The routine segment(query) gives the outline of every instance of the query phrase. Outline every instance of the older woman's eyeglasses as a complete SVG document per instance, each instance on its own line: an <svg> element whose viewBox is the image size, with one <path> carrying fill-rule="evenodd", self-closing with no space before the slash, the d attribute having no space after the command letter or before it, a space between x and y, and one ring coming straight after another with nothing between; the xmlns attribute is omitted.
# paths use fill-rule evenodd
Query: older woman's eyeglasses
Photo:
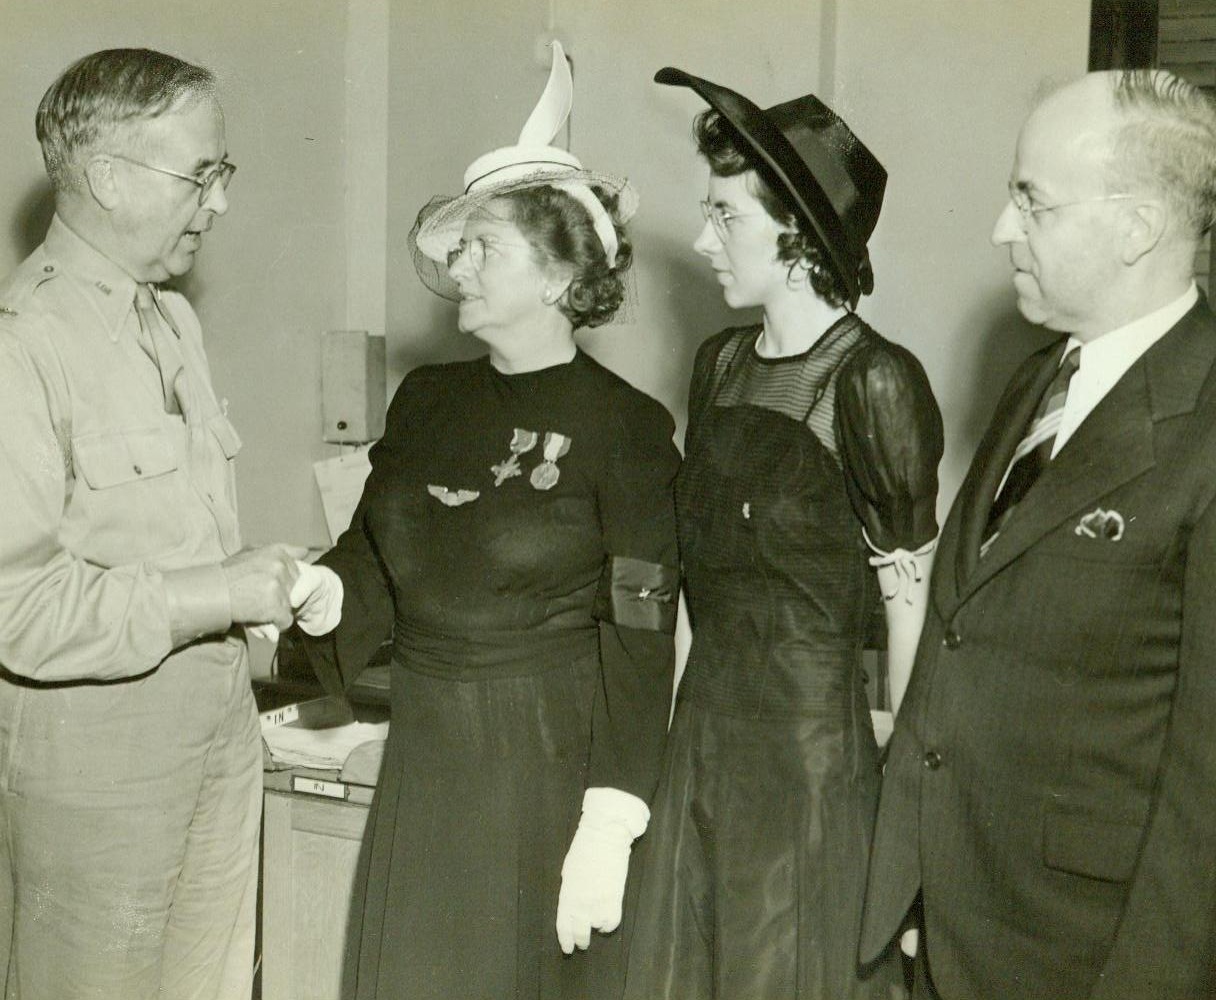
<svg viewBox="0 0 1216 1000"><path fill-rule="evenodd" d="M531 249L530 245L487 238L483 236L476 236L469 239L462 239L447 253L446 261L449 271L467 253L470 267L476 272L481 272L485 267L488 253L496 251L498 247L509 246Z"/></svg>
<svg viewBox="0 0 1216 1000"><path fill-rule="evenodd" d="M1022 225L1024 229L1041 214L1056 211L1061 209L1085 204L1130 199L1135 196L1128 193L1118 193L1075 200L1048 205L1036 205L1029 192L1011 182L1008 189L1010 201L1019 214Z"/></svg>
<svg viewBox="0 0 1216 1000"><path fill-rule="evenodd" d="M735 219L755 217L761 213L738 213L730 211L720 204L715 204L706 199L699 203L703 216L711 225L714 231L720 240L727 240L730 230L730 225Z"/></svg>
<svg viewBox="0 0 1216 1000"><path fill-rule="evenodd" d="M196 176L152 164L117 153L110 153L109 156L152 171L184 180L197 186L199 205L202 206L213 191L217 183L227 189L237 166L226 158Z"/></svg>

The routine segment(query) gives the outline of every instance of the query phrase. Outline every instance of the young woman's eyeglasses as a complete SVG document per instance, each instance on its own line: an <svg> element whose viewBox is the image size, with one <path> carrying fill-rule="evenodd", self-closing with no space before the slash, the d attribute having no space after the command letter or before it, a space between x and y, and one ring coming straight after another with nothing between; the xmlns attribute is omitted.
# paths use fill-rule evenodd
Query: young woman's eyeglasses
<svg viewBox="0 0 1216 1000"><path fill-rule="evenodd" d="M449 271L467 253L470 267L476 272L481 272L486 265L487 253L494 251L503 246L512 246L527 249L531 249L530 245L509 242L488 238L484 236L476 236L467 240L462 238L447 254L446 261Z"/></svg>
<svg viewBox="0 0 1216 1000"><path fill-rule="evenodd" d="M1069 207L1092 203L1131 199L1134 195L1127 193L1119 193L1092 197L1048 205L1036 205L1031 196L1026 190L1010 183L1009 188L1009 199L1019 214L1023 228L1027 227L1038 215Z"/></svg>
<svg viewBox="0 0 1216 1000"><path fill-rule="evenodd" d="M110 152L109 156L146 169L187 181L197 186L200 206L204 204L217 183L226 190L237 168L235 164L225 159L198 175L192 175L155 165L120 154Z"/></svg>
<svg viewBox="0 0 1216 1000"><path fill-rule="evenodd" d="M723 241L727 239L730 231L730 224L733 220L758 216L761 213L737 213L727 210L724 206L712 203L707 199L699 203L703 216L711 225L718 238Z"/></svg>

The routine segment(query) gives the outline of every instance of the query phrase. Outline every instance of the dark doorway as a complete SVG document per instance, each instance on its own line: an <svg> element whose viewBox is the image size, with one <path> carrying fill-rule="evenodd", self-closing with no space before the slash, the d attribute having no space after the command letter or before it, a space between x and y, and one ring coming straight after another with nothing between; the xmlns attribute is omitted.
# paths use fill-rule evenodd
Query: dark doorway
<svg viewBox="0 0 1216 1000"><path fill-rule="evenodd" d="M1149 68L1157 64L1159 9L1158 0L1092 0L1089 51L1089 70Z"/></svg>

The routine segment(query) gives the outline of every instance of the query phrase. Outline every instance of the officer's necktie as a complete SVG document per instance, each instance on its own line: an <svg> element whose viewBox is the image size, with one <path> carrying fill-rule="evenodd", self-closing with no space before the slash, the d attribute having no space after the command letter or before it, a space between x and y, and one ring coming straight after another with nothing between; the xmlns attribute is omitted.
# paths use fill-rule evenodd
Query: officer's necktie
<svg viewBox="0 0 1216 1000"><path fill-rule="evenodd" d="M1023 499L1050 461L1055 440L1062 419L1070 381L1078 369L1080 348L1074 347L1063 357L1056 374L1047 387L1030 422L1027 432L1014 451L1004 482L990 510L981 555L987 550L1008 520L1017 504Z"/></svg>
<svg viewBox="0 0 1216 1000"><path fill-rule="evenodd" d="M181 415L185 412L185 377L177 332L171 329L161 312L151 287L144 284L136 284L135 302L140 328L139 345L157 367L160 377L166 413Z"/></svg>
<svg viewBox="0 0 1216 1000"><path fill-rule="evenodd" d="M209 505L225 538L225 551L235 551L239 537L234 514L218 490L225 488L227 458L208 431L206 395L201 392L184 366L180 334L170 315L163 309L154 289L142 284L137 286L135 303L140 326L139 340L141 348L156 365L160 375L165 412L180 416L183 421L185 455L182 466L188 473L190 480Z"/></svg>

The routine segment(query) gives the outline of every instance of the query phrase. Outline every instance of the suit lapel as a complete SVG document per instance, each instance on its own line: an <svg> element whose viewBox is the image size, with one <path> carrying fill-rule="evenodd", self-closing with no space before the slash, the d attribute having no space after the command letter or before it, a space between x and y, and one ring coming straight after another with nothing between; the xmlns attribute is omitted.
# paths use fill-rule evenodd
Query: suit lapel
<svg viewBox="0 0 1216 1000"><path fill-rule="evenodd" d="M1014 510L1002 530L967 582L967 594L974 591L1001 569L1066 520L1079 518L1102 497L1153 466L1153 425L1144 366L1138 361L1086 418Z"/></svg>
<svg viewBox="0 0 1216 1000"><path fill-rule="evenodd" d="M1105 495L1154 466L1154 422L1190 411L1212 366L1216 350L1216 331L1205 301L1201 300L1178 324L1137 361L1085 419L1016 509L985 557L977 561L959 582L957 597L961 601L1060 524L1083 515ZM981 486L968 510L968 518L979 521L979 533L1005 464L999 464L999 469L986 468L980 478ZM977 529L968 521L970 535L959 542L970 543ZM1007 431L999 432L1003 444Z"/></svg>
<svg viewBox="0 0 1216 1000"><path fill-rule="evenodd" d="M1058 341L1029 357L1017 371L999 402L992 421L979 446L954 508L958 512L955 563L956 596L961 595L975 571L990 509L998 487L1015 449L1023 436L1042 395L1055 374L1064 341Z"/></svg>

